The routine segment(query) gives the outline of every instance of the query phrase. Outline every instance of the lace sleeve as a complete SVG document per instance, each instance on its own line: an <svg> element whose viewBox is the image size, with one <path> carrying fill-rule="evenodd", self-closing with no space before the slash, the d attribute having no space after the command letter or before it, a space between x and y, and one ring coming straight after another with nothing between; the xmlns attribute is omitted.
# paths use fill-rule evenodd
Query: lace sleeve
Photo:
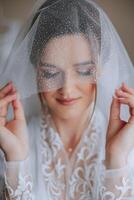
<svg viewBox="0 0 134 200"><path fill-rule="evenodd" d="M134 198L134 150L133 152L128 159L128 163L127 166L125 166L119 169L109 170L107 170L103 165L103 175L101 180L100 193L100 199L103 200L133 200ZM133 155L133 159L132 157Z"/></svg>
<svg viewBox="0 0 134 200"><path fill-rule="evenodd" d="M34 198L33 194L32 193L32 189L33 185L32 181L32 177L30 173L30 171L29 156L26 160L22 161L20 161L6 162L6 169L4 178L5 178L6 189L5 196L6 200L33 200Z"/></svg>

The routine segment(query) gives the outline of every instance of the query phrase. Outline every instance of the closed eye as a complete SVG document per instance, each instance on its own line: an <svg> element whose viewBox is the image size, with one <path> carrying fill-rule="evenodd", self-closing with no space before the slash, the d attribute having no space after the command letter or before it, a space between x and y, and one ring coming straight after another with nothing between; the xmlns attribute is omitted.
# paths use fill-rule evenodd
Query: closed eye
<svg viewBox="0 0 134 200"><path fill-rule="evenodd" d="M60 71L55 70L57 69L52 69L41 67L39 68L38 69L38 76L37 74L39 80L40 79L46 79L44 78L48 79L56 77L59 73L60 75Z"/></svg>
<svg viewBox="0 0 134 200"><path fill-rule="evenodd" d="M79 75L87 76L92 75L92 71L91 70L87 70L85 71L77 71L77 73L81 74Z"/></svg>
<svg viewBox="0 0 134 200"><path fill-rule="evenodd" d="M61 73L59 72L53 73L45 71L42 73L42 78L46 78L49 79L55 77L59 74Z"/></svg>
<svg viewBox="0 0 134 200"><path fill-rule="evenodd" d="M94 66L90 66L86 67L82 66L83 67L79 67L77 70L77 74L78 73L81 75L85 76L89 76L93 75L95 71L95 67Z"/></svg>

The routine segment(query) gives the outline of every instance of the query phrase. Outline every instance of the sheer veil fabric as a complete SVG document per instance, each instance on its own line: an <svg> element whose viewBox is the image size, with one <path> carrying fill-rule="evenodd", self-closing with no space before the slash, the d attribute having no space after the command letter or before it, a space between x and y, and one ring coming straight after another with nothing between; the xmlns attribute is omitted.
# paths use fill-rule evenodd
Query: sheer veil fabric
<svg viewBox="0 0 134 200"><path fill-rule="evenodd" d="M98 100L98 107L102 109L106 117L108 112L109 104L115 88L119 86L123 81L127 83L131 86L133 86L133 66L121 41L117 33L112 24L102 9L92 1L73 1L69 3L73 14L69 16L69 6L65 14L64 10L67 3L60 1L51 1L49 4L47 0L46 5L41 7L45 1L37 1L32 11L31 17L29 19L27 23L23 28L15 42L14 47L5 66L1 70L1 77L0 81L2 85L6 83L11 80L13 81L20 94L22 100L40 92L45 88L37 88L37 73L36 68L38 65L37 61L39 57L42 50L42 46L46 44L48 40L57 35L79 33L84 33L90 40L92 47L93 55L96 63L94 64L97 66L99 75L95 75L97 80L98 92L97 96ZM53 82L51 81L45 89L46 90L51 90L52 88L61 87L63 83L63 77L60 77L52 87ZM51 32L51 27L45 32L44 39L41 33L46 30L48 26L49 21L49 25L54 27L53 33L50 34L49 31ZM101 101L102 98L98 96L106 96L105 100ZM62 6L63 10L60 11L58 10L59 6ZM47 16L51 17L53 18L47 21ZM70 20L73 20L72 24L69 24ZM58 30L57 26L61 26L58 32ZM110 74L114 74L114 76L110 76ZM63 25L65 21L66 25ZM37 45L37 40L39 42ZM57 19L58 21L54 21Z"/></svg>
<svg viewBox="0 0 134 200"><path fill-rule="evenodd" d="M133 189L134 179L133 175L134 169L132 158L133 151L128 159L128 165L121 168L108 170L103 163L105 159L105 153L106 133L108 124L110 107L113 95L116 88L123 82L134 88L134 71L132 63L114 27L101 7L91 0L40 0L35 3L29 19L27 23L20 32L5 66L0 71L0 85L2 86L10 80L14 83L20 95L24 108L29 131L28 135L29 139L30 151L29 157L26 160L9 162L5 162L6 171L4 175L6 187L5 198L9 200L74 200L125 200L134 198L134 193ZM69 156L56 127L47 101L40 101L40 94L49 93L57 90L61 94L61 89L64 88L67 81L71 84L78 84L82 87L87 84L92 85L96 85L96 93L93 103L88 104L87 108L81 115L80 125L86 118L86 126L83 131L83 133L71 156ZM127 122L129 115L128 108L123 105L121 116ZM72 68L67 66L73 61L74 57L76 62ZM77 108L73 108L72 115L77 112ZM87 54L83 53L85 48L87 49ZM14 172L17 172L17 177L13 176ZM81 48L81 55L77 55ZM88 57L89 61L84 59ZM69 60L66 64L65 60Z"/></svg>

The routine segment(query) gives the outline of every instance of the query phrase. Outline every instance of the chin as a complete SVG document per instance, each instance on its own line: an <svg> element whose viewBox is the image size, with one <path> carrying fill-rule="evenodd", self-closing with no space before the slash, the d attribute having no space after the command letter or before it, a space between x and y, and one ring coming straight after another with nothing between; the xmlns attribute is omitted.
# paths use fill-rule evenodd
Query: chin
<svg viewBox="0 0 134 200"><path fill-rule="evenodd" d="M61 119L65 119L66 120L71 119L73 120L79 118L77 117L81 117L86 110L88 106L87 104L81 105L81 103L76 104L69 106L71 105L64 106L56 103L55 105L54 103L52 107L52 103L50 107L49 107L51 111L51 113L52 115Z"/></svg>
<svg viewBox="0 0 134 200"><path fill-rule="evenodd" d="M74 111L75 110L71 110L73 111L69 110L65 112L59 112L55 113L55 117L56 116L59 118L66 120L71 120L69 119L75 120L73 119L79 118L77 117L82 115L82 112L76 112L76 110Z"/></svg>

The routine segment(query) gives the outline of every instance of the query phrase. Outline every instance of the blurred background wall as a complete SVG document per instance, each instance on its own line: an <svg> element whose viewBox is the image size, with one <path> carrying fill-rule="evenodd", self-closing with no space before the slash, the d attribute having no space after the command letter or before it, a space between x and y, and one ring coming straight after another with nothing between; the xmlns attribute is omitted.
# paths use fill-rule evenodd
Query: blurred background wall
<svg viewBox="0 0 134 200"><path fill-rule="evenodd" d="M32 5L37 1L35 0L0 0L0 53L2 54L3 50L1 50L3 44L3 48L5 44L5 49L6 53L3 53L6 60L6 57L14 39L23 22L27 19L30 9L31 11ZM128 53L130 57L134 64L134 0L94 0L101 5L108 15L115 26L123 42L127 49ZM11 39L7 40L7 39L4 40L5 36L7 33L8 25L11 33L7 36Z"/></svg>

